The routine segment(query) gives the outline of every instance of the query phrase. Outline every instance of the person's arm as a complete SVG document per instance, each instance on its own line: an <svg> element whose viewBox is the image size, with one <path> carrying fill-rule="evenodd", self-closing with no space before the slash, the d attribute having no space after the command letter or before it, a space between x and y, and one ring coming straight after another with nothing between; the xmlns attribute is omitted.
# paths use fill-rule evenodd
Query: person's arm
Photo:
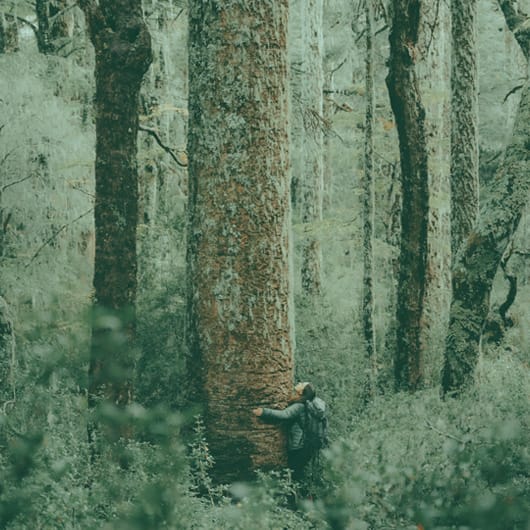
<svg viewBox="0 0 530 530"><path fill-rule="evenodd" d="M283 421L291 421L300 415L305 406L301 403L295 403L290 405L286 408L282 410L271 409L269 408L261 408L254 409L254 414L260 417L264 420Z"/></svg>

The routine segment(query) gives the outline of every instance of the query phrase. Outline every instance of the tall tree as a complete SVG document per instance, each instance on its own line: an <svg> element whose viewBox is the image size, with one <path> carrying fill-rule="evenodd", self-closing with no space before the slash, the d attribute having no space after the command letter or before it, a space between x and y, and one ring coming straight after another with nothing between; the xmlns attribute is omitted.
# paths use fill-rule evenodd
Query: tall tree
<svg viewBox="0 0 530 530"><path fill-rule="evenodd" d="M451 105L451 244L453 261L462 242L470 232L478 216L479 196L478 149L478 77L477 54L477 0L470 0L463 2L459 0L451 0L452 39Z"/></svg>
<svg viewBox="0 0 530 530"><path fill-rule="evenodd" d="M374 120L375 104L374 71L373 22L373 9L372 0L366 0L365 10L366 26L366 95L365 128L364 174L363 193L363 262L364 266L363 283L363 324L365 348L369 367L369 377L368 392L371 397L375 396L377 385L377 367L375 333L373 320L374 310L373 277L373 236L375 207L374 184Z"/></svg>
<svg viewBox="0 0 530 530"><path fill-rule="evenodd" d="M69 0L35 0L35 7L38 25L36 33L38 50L44 54L56 54L72 38L74 21Z"/></svg>
<svg viewBox="0 0 530 530"><path fill-rule="evenodd" d="M189 286L189 345L191 361L199 372L208 442L215 461L214 475L222 480L247 477L255 467L274 467L285 463L284 438L277 426L258 424L249 412L254 406L285 405L292 383L292 300L289 259L290 249L290 226L287 71L286 44L288 0L223 2L192 0L189 5L189 127L188 143L189 173L188 278Z"/></svg>
<svg viewBox="0 0 530 530"><path fill-rule="evenodd" d="M301 205L301 221L310 228L322 220L323 198L323 126L322 122L324 81L323 68L323 0L308 0L304 5L302 27L303 62L302 99L304 120L303 165L300 187L302 192ZM321 295L322 289L321 266L322 258L321 246L317 230L309 230L302 243L302 265L301 274L303 291L307 296Z"/></svg>
<svg viewBox="0 0 530 530"><path fill-rule="evenodd" d="M401 170L402 197L400 263L397 306L397 343L394 367L397 388L414 390L421 386L423 375L423 347L421 338L424 313L424 303L426 276L429 203L428 182L428 157L425 128L425 112L418 86L416 67L421 5L421 0L393 0L393 18L389 39L390 45L389 71L386 79L392 108L395 116L398 130Z"/></svg>
<svg viewBox="0 0 530 530"><path fill-rule="evenodd" d="M529 196L530 182L530 148L528 139L530 135L530 85L528 79L523 87L512 134L496 176L492 181L487 200L481 205L478 220L457 255L453 270L453 296L451 305L449 331L447 335L442 387L445 394L458 394L471 384L480 350L480 339L484 323L488 313L492 283L504 253L517 228ZM530 57L530 17L517 6L517 0L498 0L508 26L513 33L527 61Z"/></svg>
<svg viewBox="0 0 530 530"><path fill-rule="evenodd" d="M119 405L128 404L131 394L130 373L133 361L131 344L134 337L134 318L137 283L136 235L138 204L137 142L140 84L151 62L151 39L142 16L141 0L81 0L80 4L86 16L96 57L95 69L96 89L95 103L96 117L96 155L95 170L96 186L95 209L95 242L94 305L97 310L92 332L92 344L89 371L89 405L93 406L99 397L105 397ZM122 326L117 320L102 316L99 310L110 311L120 319L126 318L125 339L115 334Z"/></svg>

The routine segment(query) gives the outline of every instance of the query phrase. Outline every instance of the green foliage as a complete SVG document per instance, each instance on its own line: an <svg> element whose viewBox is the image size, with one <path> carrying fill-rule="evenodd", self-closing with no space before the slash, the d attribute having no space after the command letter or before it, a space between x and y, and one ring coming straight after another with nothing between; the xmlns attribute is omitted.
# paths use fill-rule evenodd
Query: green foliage
<svg viewBox="0 0 530 530"><path fill-rule="evenodd" d="M321 505L321 512L333 528L345 528L355 520L364 521L367 528L412 528L420 524L429 529L458 528L489 530L523 530L530 521L530 456L527 445L530 432L530 424L527 410L530 381L526 372L517 362L498 361L489 366L487 372L491 377L485 378L475 392L458 401L443 402L432 390L413 395L400 394L376 401L365 414L352 423L352 434L335 444L328 454L328 480L331 486Z"/></svg>

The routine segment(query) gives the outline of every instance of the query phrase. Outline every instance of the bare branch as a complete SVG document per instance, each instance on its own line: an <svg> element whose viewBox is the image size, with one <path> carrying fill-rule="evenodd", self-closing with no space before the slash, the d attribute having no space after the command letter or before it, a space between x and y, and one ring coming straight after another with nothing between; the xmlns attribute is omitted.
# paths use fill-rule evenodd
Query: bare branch
<svg viewBox="0 0 530 530"><path fill-rule="evenodd" d="M69 226L73 224L93 211L93 208L91 208L70 222L65 224L53 233L51 237L46 240L38 249L34 254L30 260L26 265L25 268L29 267L31 264L37 257L44 248L49 244L65 229Z"/></svg>
<svg viewBox="0 0 530 530"><path fill-rule="evenodd" d="M181 167L187 167L187 163L183 163L176 154L173 149L163 143L159 135L158 131L152 128L146 127L142 125L139 125L139 130L146 132L152 136L153 136L156 141L160 147L166 151L177 164Z"/></svg>
<svg viewBox="0 0 530 530"><path fill-rule="evenodd" d="M22 178L11 182L5 185L1 188L0 189L0 194L1 194L8 188L12 186L25 181L33 177L33 175L31 174Z"/></svg>

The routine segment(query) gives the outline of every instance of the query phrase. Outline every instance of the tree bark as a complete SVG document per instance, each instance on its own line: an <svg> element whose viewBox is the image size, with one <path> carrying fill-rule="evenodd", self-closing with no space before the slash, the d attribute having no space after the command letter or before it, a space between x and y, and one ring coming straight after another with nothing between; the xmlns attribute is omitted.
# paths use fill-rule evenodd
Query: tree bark
<svg viewBox="0 0 530 530"><path fill-rule="evenodd" d="M451 107L451 246L453 261L461 244L470 232L477 218L479 205L478 138L478 77L477 54L477 0L469 0L465 2L458 0L452 0L451 5L452 37Z"/></svg>
<svg viewBox="0 0 530 530"><path fill-rule="evenodd" d="M208 444L215 461L213 476L220 480L249 478L256 467L271 468L285 464L284 436L278 427L261 423L252 416L251 409L256 406L284 406L291 390L293 373L292 300L289 257L290 253L290 221L286 37L288 0L220 2L193 0L189 6L189 203L188 210L189 352L191 364L199 375Z"/></svg>
<svg viewBox="0 0 530 530"><path fill-rule="evenodd" d="M372 0L366 0L365 12L366 24L366 94L364 172L363 195L363 304L362 310L365 351L369 369L368 387L367 397L373 398L377 391L377 361L375 335L373 319L374 311L373 272L373 239L375 207L374 182L374 117L375 105L374 72L373 23L373 11Z"/></svg>
<svg viewBox="0 0 530 530"><path fill-rule="evenodd" d="M16 360L15 355L15 340L12 317L6 301L0 296L0 408L8 401L15 399L15 394L14 373Z"/></svg>
<svg viewBox="0 0 530 530"><path fill-rule="evenodd" d="M401 164L402 202L400 260L397 308L397 347L394 366L397 389L417 390L421 385L423 377L423 349L421 334L424 321L424 299L425 293L429 204L428 183L428 157L425 133L425 112L418 86L416 67L421 2L417 0L393 0L393 22L389 37L390 45L389 72L386 80L391 104L397 123Z"/></svg>
<svg viewBox="0 0 530 530"><path fill-rule="evenodd" d="M92 342L89 371L89 405L93 406L103 397L120 406L127 404L131 398L131 376L133 357L137 279L136 235L138 207L137 141L140 85L151 61L151 45L150 36L142 17L141 0L100 0L99 5L90 0L82 0L80 4L85 13L96 54L95 76L96 80L96 155L95 242L94 298L95 318L92 331Z"/></svg>
<svg viewBox="0 0 530 530"><path fill-rule="evenodd" d="M517 228L529 196L530 180L530 86L527 80L522 90L513 131L502 162L492 183L488 198L481 206L477 222L457 255L453 271L453 297L451 305L449 330L446 342L445 361L442 379L443 394L457 395L472 384L479 354L481 333L489 310L489 303L492 284L503 255ZM516 2L498 0L508 26L513 32L528 62L530 49L530 17L516 8Z"/></svg>
<svg viewBox="0 0 530 530"><path fill-rule="evenodd" d="M2 12L0 15L0 54L18 51L19 47L18 26L16 17L11 15L6 15Z"/></svg>
<svg viewBox="0 0 530 530"><path fill-rule="evenodd" d="M303 50L303 65L302 96L303 112L306 116L310 115L317 119L306 120L303 133L303 169L300 186L302 191L301 212L302 223L307 226L317 224L322 221L323 196L323 130L321 120L323 112L323 37L322 33L323 19L323 0L309 0L304 4L302 36ZM310 235L302 240L302 262L301 273L303 294L311 298L320 295L322 291L322 255L320 241L318 235Z"/></svg>

